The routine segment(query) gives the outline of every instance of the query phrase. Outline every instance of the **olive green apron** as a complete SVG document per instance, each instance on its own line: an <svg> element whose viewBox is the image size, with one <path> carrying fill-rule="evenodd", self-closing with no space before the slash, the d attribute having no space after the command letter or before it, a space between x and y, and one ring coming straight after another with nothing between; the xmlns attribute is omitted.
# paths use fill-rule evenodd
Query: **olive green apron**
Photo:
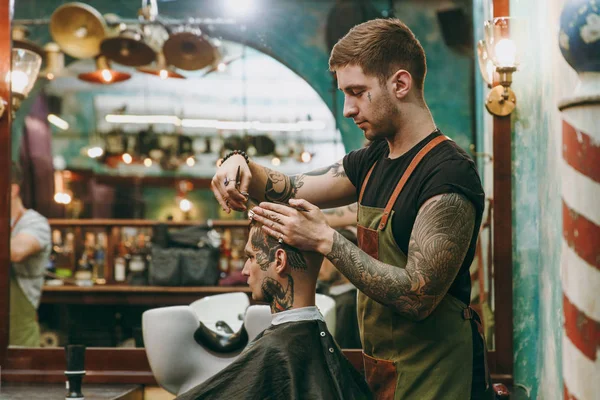
<svg viewBox="0 0 600 400"><path fill-rule="evenodd" d="M358 298L358 318L364 353L365 376L377 399L416 399L420 400L435 399L469 399L471 395L473 352L471 317L468 306L447 293L431 315L421 321L414 322L398 314L390 307L380 304L359 291ZM362 206L362 196L375 165L371 168L362 186L359 198L358 223L358 242L361 249L382 262L401 268L406 268L407 257L396 244L391 225L386 222L394 216L393 206L401 190L418 163L431 149L448 138L443 135L432 140L417 154L400 180L385 209Z"/></svg>
<svg viewBox="0 0 600 400"><path fill-rule="evenodd" d="M14 273L11 270L10 279L10 304L9 333L9 345L13 346L40 347L40 332L37 320L37 311L27 298L20 286Z"/></svg>

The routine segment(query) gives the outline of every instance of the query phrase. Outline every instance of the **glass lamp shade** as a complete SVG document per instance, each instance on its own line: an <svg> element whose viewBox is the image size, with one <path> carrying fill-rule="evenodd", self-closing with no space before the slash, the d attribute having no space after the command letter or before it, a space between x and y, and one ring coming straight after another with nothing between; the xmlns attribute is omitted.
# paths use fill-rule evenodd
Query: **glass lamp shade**
<svg viewBox="0 0 600 400"><path fill-rule="evenodd" d="M528 29L527 21L518 18L510 17L498 17L484 23L485 31L485 47L489 58L497 68L519 68L523 60L524 56L523 51L528 46L519 46L519 44L526 43L530 38L527 31Z"/></svg>
<svg viewBox="0 0 600 400"><path fill-rule="evenodd" d="M27 97L34 85L40 70L42 59L39 55L29 50L17 48L12 49L12 66L10 74L12 95L23 98Z"/></svg>
<svg viewBox="0 0 600 400"><path fill-rule="evenodd" d="M494 64L490 58L484 41L480 40L477 44L478 63L480 72L484 80L488 85L492 85L494 80L495 70Z"/></svg>

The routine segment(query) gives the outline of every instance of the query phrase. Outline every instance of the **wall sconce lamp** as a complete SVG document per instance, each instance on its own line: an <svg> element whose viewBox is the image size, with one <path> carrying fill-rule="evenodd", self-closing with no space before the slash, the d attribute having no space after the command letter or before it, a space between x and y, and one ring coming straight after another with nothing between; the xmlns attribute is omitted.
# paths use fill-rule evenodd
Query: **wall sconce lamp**
<svg viewBox="0 0 600 400"><path fill-rule="evenodd" d="M517 38L524 38L523 34L524 24L520 21L510 17L500 17L485 22L485 40L480 41L477 48L479 67L481 73L488 86L492 88L486 99L486 109L492 114L498 116L506 116L512 113L516 104L516 95L510 87L512 83L512 75L519 67L521 55L517 46Z"/></svg>
<svg viewBox="0 0 600 400"><path fill-rule="evenodd" d="M12 51L12 66L9 76L11 84L11 92L12 112L13 118L15 113L20 107L21 103L29 94L34 85L40 70L42 59L39 55L32 51L15 47ZM4 115L6 101L0 98L0 118Z"/></svg>

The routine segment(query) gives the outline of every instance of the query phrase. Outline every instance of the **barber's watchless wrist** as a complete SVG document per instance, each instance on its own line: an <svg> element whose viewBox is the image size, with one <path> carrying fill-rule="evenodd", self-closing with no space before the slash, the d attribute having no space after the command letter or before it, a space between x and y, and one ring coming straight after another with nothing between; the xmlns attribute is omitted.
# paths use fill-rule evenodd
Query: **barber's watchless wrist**
<svg viewBox="0 0 600 400"><path fill-rule="evenodd" d="M320 240L318 245L317 252L324 256L326 256L331 252L333 244L334 234L335 236L335 230L328 226L326 231Z"/></svg>

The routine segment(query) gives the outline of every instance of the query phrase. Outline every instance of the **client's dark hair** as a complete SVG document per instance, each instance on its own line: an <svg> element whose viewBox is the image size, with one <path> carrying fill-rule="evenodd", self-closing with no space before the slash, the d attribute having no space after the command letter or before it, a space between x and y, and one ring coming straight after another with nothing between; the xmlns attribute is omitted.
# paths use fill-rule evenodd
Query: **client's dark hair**
<svg viewBox="0 0 600 400"><path fill-rule="evenodd" d="M269 262L274 261L275 253L277 249L281 248L286 252L289 264L294 270L306 270L307 266L307 263L301 251L294 247L286 244L285 243L281 244L275 239L262 231L262 224L252 220L249 227L251 238L250 236L251 243L253 247L262 251L267 257ZM253 233L253 228L256 228Z"/></svg>

